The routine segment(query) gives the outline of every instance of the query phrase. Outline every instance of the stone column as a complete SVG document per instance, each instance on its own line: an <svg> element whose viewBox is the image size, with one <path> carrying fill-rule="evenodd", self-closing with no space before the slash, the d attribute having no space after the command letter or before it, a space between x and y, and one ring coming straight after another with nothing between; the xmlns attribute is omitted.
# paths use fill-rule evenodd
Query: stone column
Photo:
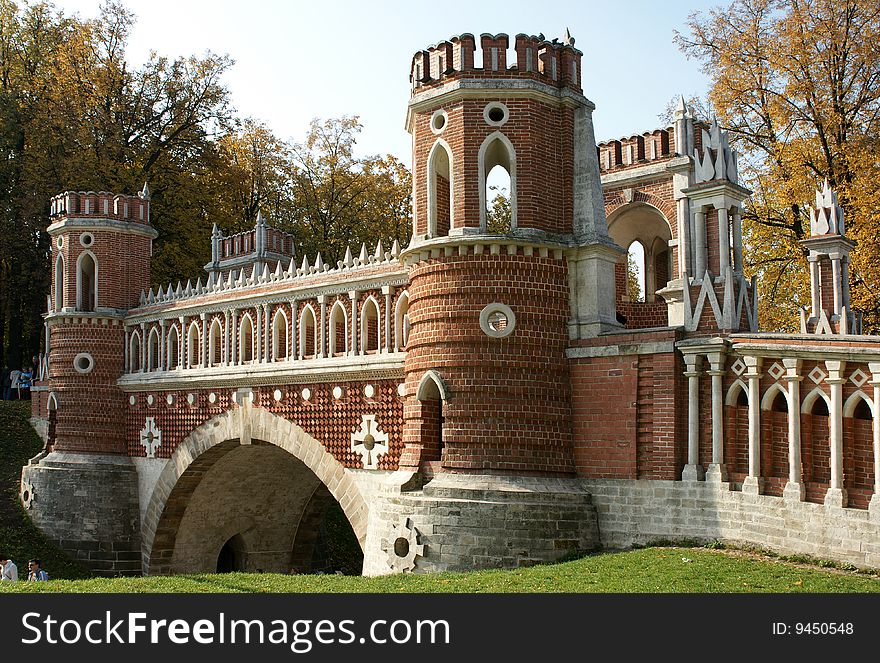
<svg viewBox="0 0 880 663"><path fill-rule="evenodd" d="M186 328L184 316L180 316L178 319L180 326L180 334L178 334L178 351L177 355L178 363L177 362L178 367L188 368L188 358L185 352L186 346L187 329Z"/></svg>
<svg viewBox="0 0 880 663"><path fill-rule="evenodd" d="M743 493L760 494L763 484L761 473L760 452L761 420L760 399L760 385L762 357L744 356L743 359L748 369L745 375L748 379L749 393L749 424L748 428L749 436L749 469L748 474L743 483L742 489Z"/></svg>
<svg viewBox="0 0 880 663"><path fill-rule="evenodd" d="M139 349L140 359L139 372L146 372L146 351L148 343L149 342L146 335L146 325L142 322L140 325L140 340L141 340Z"/></svg>
<svg viewBox="0 0 880 663"><path fill-rule="evenodd" d="M808 263L810 272L811 286L811 317L818 318L820 314L821 305L820 294L820 282L818 268L818 257L811 254L808 258Z"/></svg>
<svg viewBox="0 0 880 663"><path fill-rule="evenodd" d="M385 333L384 338L384 348L383 352L388 353L392 352L391 316L391 299L394 292L394 286L382 286L382 293L385 297L384 318L384 329Z"/></svg>
<svg viewBox="0 0 880 663"><path fill-rule="evenodd" d="M846 365L846 361L824 361L829 374L825 381L830 385L829 432L830 458L830 486L825 497L825 504L844 508L848 502L843 482L843 458L842 447L843 443L842 394L843 384L847 381L842 375Z"/></svg>
<svg viewBox="0 0 880 663"><path fill-rule="evenodd" d="M874 491L869 504L869 512L874 519L880 519L880 362L871 362L868 365L872 375L871 385L873 386L873 456L874 478Z"/></svg>
<svg viewBox="0 0 880 663"><path fill-rule="evenodd" d="M224 315L223 344L222 359L223 366L227 366L230 364L231 336L231 327L230 323L231 317L231 310L225 310Z"/></svg>
<svg viewBox="0 0 880 663"><path fill-rule="evenodd" d="M684 355L686 370L684 374L688 379L688 452L687 463L683 470L682 481L697 481L703 478L703 470L699 462L700 420L699 402L700 370L702 362L702 356L694 354Z"/></svg>
<svg viewBox="0 0 880 663"><path fill-rule="evenodd" d="M804 501L805 491L802 479L801 438L800 384L803 378L800 374L802 360L795 358L784 358L783 363L787 371L786 378L788 385L788 444L789 478L783 492L784 498L796 501Z"/></svg>
<svg viewBox="0 0 880 663"><path fill-rule="evenodd" d="M163 318L160 322L160 340L158 370L165 370L166 334L166 329L167 321Z"/></svg>
<svg viewBox="0 0 880 663"><path fill-rule="evenodd" d="M125 338L124 357L124 373L130 373L131 371L130 345L131 335L130 327L126 326L124 329Z"/></svg>
<svg viewBox="0 0 880 663"><path fill-rule="evenodd" d="M831 255L832 275L833 295L834 309L832 314L839 315L841 310L841 301L842 297L841 288L841 273L840 256Z"/></svg>
<svg viewBox="0 0 880 663"><path fill-rule="evenodd" d="M730 267L730 248L729 241L730 235L728 213L728 208L717 208L719 241L719 275L723 276L727 268Z"/></svg>
<svg viewBox="0 0 880 663"><path fill-rule="evenodd" d="M741 213L739 209L734 208L732 220L733 250L734 271L741 274L743 270L742 259L743 255L742 234L742 226Z"/></svg>
<svg viewBox="0 0 880 663"><path fill-rule="evenodd" d="M682 197L677 200L678 238L678 277L686 279L690 274L692 261L690 253L691 249L690 214L688 198Z"/></svg>
<svg viewBox="0 0 880 663"><path fill-rule="evenodd" d="M357 305L358 291L353 290L348 293L351 301L351 343L350 354L354 355L361 354L358 347L357 318L358 320L357 309Z"/></svg>
<svg viewBox="0 0 880 663"><path fill-rule="evenodd" d="M256 322L254 330L254 340L255 346L253 356L253 363L258 363L262 361L263 341L263 307L260 305L256 305Z"/></svg>
<svg viewBox="0 0 880 663"><path fill-rule="evenodd" d="M327 295L318 295L317 300L320 305L320 330L319 334L320 346L320 352L316 352L319 357L324 357L327 350L327 336L326 332L327 328L327 304Z"/></svg>
<svg viewBox="0 0 880 663"><path fill-rule="evenodd" d="M203 312L200 316L201 323L200 346L199 368L207 367L208 363L207 359L208 337L207 318L207 314Z"/></svg>
<svg viewBox="0 0 880 663"><path fill-rule="evenodd" d="M711 377L711 394L712 400L711 405L712 427L712 461L706 472L706 479L721 483L727 480L727 475L724 457L723 389L723 382L725 359L725 352L711 352L707 356L711 367L708 373Z"/></svg>
<svg viewBox="0 0 880 663"><path fill-rule="evenodd" d="M292 350L289 354L289 360L292 360L301 358L299 352L299 345L297 337L297 327L298 323L297 312L297 300L293 298L290 302L291 310L291 342L293 346Z"/></svg>
<svg viewBox="0 0 880 663"><path fill-rule="evenodd" d="M238 321L237 310L233 309L231 315L231 339L230 343L231 347L231 354L230 363L233 365L237 365L238 361Z"/></svg>
<svg viewBox="0 0 880 663"><path fill-rule="evenodd" d="M695 256L694 277L698 279L702 279L707 271L707 252L706 215L704 209L702 207L694 210L694 230L695 228L694 246Z"/></svg>

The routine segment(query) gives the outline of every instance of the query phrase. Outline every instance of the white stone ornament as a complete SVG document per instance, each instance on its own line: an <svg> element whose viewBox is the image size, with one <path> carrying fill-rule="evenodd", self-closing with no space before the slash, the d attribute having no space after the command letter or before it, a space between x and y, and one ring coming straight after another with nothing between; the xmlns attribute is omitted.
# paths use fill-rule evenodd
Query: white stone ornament
<svg viewBox="0 0 880 663"><path fill-rule="evenodd" d="M351 435L351 447L353 451L361 456L364 469L377 469L379 457L388 452L389 446L389 435L378 428L375 421L375 415L362 415L361 428Z"/></svg>
<svg viewBox="0 0 880 663"><path fill-rule="evenodd" d="M397 525L391 526L391 539L383 539L381 543L382 549L386 553L389 567L398 573L410 572L416 567L415 558L424 556L424 545L419 543L420 533L410 522L409 517L403 516Z"/></svg>
<svg viewBox="0 0 880 663"><path fill-rule="evenodd" d="M397 388L397 392L400 397L404 397L406 394L406 388L405 383L400 383Z"/></svg>
<svg viewBox="0 0 880 663"><path fill-rule="evenodd" d="M140 443L145 449L147 458L155 458L156 451L161 444L161 431L157 426L153 417L147 417L144 426L140 432Z"/></svg>
<svg viewBox="0 0 880 663"><path fill-rule="evenodd" d="M366 398L373 398L375 394L375 389L373 385L369 384L367 384L364 388L364 394Z"/></svg>
<svg viewBox="0 0 880 663"><path fill-rule="evenodd" d="M30 509L33 505L35 498L35 488L29 479L23 479L21 485L20 499L23 505L26 509Z"/></svg>

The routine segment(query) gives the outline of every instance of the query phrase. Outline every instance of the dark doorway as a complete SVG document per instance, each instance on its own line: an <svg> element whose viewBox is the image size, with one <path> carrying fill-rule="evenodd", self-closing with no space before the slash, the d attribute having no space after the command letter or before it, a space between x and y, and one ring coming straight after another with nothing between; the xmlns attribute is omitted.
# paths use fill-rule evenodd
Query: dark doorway
<svg viewBox="0 0 880 663"><path fill-rule="evenodd" d="M240 535L236 534L226 542L219 552L217 563L217 573L226 573L244 571L245 548L243 540Z"/></svg>

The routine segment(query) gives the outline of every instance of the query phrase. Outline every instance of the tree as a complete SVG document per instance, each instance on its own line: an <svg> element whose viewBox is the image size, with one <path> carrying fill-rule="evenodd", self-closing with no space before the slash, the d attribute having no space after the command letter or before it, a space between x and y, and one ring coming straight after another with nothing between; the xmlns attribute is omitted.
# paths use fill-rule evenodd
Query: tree
<svg viewBox="0 0 880 663"><path fill-rule="evenodd" d="M496 192L492 200L491 207L487 209L487 228L490 233L497 233L501 234L510 233L511 227L512 213L509 196L504 188L493 185L489 187L490 191Z"/></svg>
<svg viewBox="0 0 880 663"><path fill-rule="evenodd" d="M761 277L761 323L765 328L793 330L796 318L791 302L804 307L810 302L805 256L798 242L809 234L807 205L824 179L837 189L847 214L848 234L859 242L851 269L853 307L864 312L866 329L880 329L880 233L880 168L875 157L880 151L880 8L877 0L737 0L727 7L690 16L687 34L676 34L677 43L685 53L700 60L711 81L710 100L742 155L741 174L754 193L744 217L746 265Z"/></svg>
<svg viewBox="0 0 880 663"><path fill-rule="evenodd" d="M320 250L323 259L331 265L343 259L346 247L350 245L356 250L361 243L368 243L371 249L378 240L382 240L387 250L395 239L405 244L410 226L411 178L409 171L392 155L357 158L354 154L357 136L362 127L357 116L321 121L314 119L304 142L291 146L291 189L293 204L293 218L288 229L299 237L299 247L311 258Z"/></svg>

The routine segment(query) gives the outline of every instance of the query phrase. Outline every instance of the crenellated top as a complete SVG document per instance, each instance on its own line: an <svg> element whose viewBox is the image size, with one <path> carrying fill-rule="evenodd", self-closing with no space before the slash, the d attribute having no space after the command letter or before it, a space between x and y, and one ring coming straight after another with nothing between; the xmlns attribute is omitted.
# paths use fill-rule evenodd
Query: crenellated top
<svg viewBox="0 0 880 663"><path fill-rule="evenodd" d="M54 222L64 218L90 218L150 224L150 194L148 186L144 184L143 190L136 196L117 194L110 192L76 191L68 191L52 197L50 203L50 216Z"/></svg>
<svg viewBox="0 0 880 663"><path fill-rule="evenodd" d="M674 144L675 146L674 128L670 126L619 139L600 142L597 146L598 150L600 170L604 172L665 159L675 156Z"/></svg>
<svg viewBox="0 0 880 663"><path fill-rule="evenodd" d="M826 178L822 191L816 191L816 208L810 208L810 222L811 236L845 235L844 218L844 212L838 201L837 193L831 189Z"/></svg>
<svg viewBox="0 0 880 663"><path fill-rule="evenodd" d="M415 54L411 63L410 79L414 95L426 88L465 78L491 77L496 78L525 78L541 81L556 87L568 87L581 93L581 62L582 52L574 47L575 41L567 30L564 38L548 40L541 34L534 36L519 34L515 36L514 45L515 62L508 62L509 38L507 34L480 34L480 46L482 53L482 68L475 65L476 40L474 35L467 33L452 37Z"/></svg>
<svg viewBox="0 0 880 663"><path fill-rule="evenodd" d="M190 280L185 285L180 281L176 286L169 284L166 290L160 287L158 291L141 292L140 306L146 306L189 299L211 294L230 293L265 284L287 282L292 283L296 280L325 275L338 275L341 282L354 277L359 270L382 265L399 265L400 248L396 239L389 252L385 250L380 240L371 255L364 243L356 259L348 246L344 259L338 262L335 268L325 264L319 252L311 264L305 255L299 268L292 257L286 270L279 261L274 271L270 271L267 266L254 265L248 276L244 270L239 270L236 277L231 271L226 278L218 278L212 275L204 284L200 278L194 286Z"/></svg>

